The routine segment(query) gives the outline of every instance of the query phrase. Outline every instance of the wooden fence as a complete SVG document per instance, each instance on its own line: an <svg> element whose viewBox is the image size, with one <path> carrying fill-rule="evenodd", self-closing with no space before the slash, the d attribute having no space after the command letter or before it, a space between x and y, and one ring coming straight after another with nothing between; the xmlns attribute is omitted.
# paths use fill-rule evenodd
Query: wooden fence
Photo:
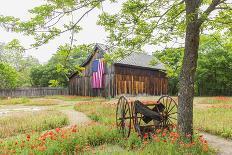
<svg viewBox="0 0 232 155"><path fill-rule="evenodd" d="M0 97L40 97L44 96L59 95L68 95L69 93L67 88L57 88L45 87L41 87L39 88L25 88L9 89L0 89Z"/></svg>

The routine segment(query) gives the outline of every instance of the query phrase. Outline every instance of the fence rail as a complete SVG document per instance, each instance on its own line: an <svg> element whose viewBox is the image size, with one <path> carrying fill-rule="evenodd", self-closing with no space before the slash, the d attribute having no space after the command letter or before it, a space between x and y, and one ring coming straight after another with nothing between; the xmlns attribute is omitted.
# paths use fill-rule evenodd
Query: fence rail
<svg viewBox="0 0 232 155"><path fill-rule="evenodd" d="M42 87L38 88L25 88L9 89L0 89L0 97L40 97L44 96L59 95L68 95L68 88L57 88L45 87Z"/></svg>

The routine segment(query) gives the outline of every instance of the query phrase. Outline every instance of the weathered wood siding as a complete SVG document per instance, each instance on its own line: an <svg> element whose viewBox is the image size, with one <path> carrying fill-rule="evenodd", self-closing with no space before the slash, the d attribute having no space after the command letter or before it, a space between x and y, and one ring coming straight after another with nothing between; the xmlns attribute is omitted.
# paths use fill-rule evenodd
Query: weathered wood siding
<svg viewBox="0 0 232 155"><path fill-rule="evenodd" d="M70 77L69 88L69 92L71 95L90 96L102 96L106 97L109 96L113 96L113 88L114 81L113 83L114 78L113 71L113 67L105 63L104 65L105 67L105 74L103 75L103 79L104 85L103 83L104 88L100 89L93 89L91 84L92 82L92 66L93 60L103 58L103 54L101 51L97 51L93 56L89 62L84 66L85 68L85 70L83 71L81 76L77 75L76 75L71 78Z"/></svg>
<svg viewBox="0 0 232 155"><path fill-rule="evenodd" d="M25 88L9 89L0 89L0 97L40 97L44 96L59 95L68 95L68 89L66 88L56 88L46 87L42 87L40 88Z"/></svg>
<svg viewBox="0 0 232 155"><path fill-rule="evenodd" d="M143 68L128 66L124 66L116 65L115 68L115 82L116 96L122 94L127 94L136 95L140 94L145 95L158 95L167 94L168 84L167 77L166 79L166 74L160 71L152 70Z"/></svg>

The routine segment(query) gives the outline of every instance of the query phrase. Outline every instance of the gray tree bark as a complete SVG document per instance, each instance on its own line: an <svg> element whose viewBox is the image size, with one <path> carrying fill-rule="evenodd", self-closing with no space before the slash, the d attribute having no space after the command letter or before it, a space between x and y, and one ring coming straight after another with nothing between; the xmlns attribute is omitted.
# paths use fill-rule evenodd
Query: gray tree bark
<svg viewBox="0 0 232 155"><path fill-rule="evenodd" d="M187 28L186 26L185 48L183 62L183 64L180 75L179 83L178 104L178 127L179 133L183 136L189 135L193 136L193 109L194 87L194 78L197 66L198 51L199 45L199 37L200 27L198 22L198 9L200 4L200 0L185 0L186 10Z"/></svg>

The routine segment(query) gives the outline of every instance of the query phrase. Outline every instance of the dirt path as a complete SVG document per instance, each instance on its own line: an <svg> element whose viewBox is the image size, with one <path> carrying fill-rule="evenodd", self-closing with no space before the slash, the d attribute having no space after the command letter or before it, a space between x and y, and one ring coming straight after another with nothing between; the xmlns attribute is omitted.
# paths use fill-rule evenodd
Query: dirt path
<svg viewBox="0 0 232 155"><path fill-rule="evenodd" d="M82 124L91 122L90 118L87 117L84 113L75 111L76 110L70 110L66 109L68 110L61 110L62 112L68 116L70 123L70 127L71 125Z"/></svg>
<svg viewBox="0 0 232 155"><path fill-rule="evenodd" d="M232 140L228 140L217 136L206 133L201 133L208 142L211 147L213 147L213 148L218 150L218 155L232 155Z"/></svg>

